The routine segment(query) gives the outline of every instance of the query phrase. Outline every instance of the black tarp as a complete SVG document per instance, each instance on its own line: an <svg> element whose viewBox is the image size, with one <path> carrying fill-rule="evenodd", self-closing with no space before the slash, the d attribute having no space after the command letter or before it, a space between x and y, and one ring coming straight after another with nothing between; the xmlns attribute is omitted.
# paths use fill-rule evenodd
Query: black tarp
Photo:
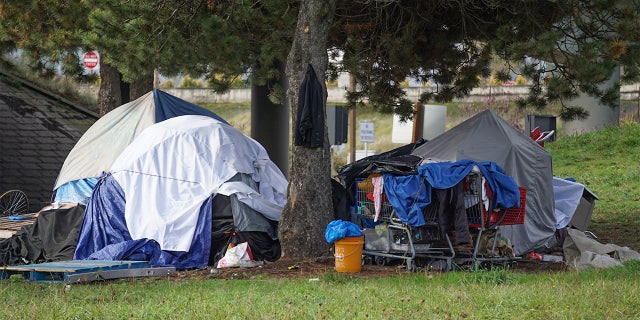
<svg viewBox="0 0 640 320"><path fill-rule="evenodd" d="M47 210L40 213L33 224L25 226L10 238L2 240L0 240L0 265L13 265L51 261L55 261L72 260L76 248L79 232L83 222L84 217L85 207L80 205L69 208Z"/></svg>
<svg viewBox="0 0 640 320"><path fill-rule="evenodd" d="M416 149L427 141L421 138L420 140L391 150L377 155L373 155L351 163L339 168L337 172L341 182L348 190L353 190L354 181L358 178L365 178L374 173L391 173L397 175L404 175L417 174L417 168L423 158L415 155L410 154Z"/></svg>
<svg viewBox="0 0 640 320"><path fill-rule="evenodd" d="M331 179L332 191L332 197L334 213L334 220L350 221L351 217L350 213L351 207L354 201L353 197L351 194L341 183L334 179Z"/></svg>

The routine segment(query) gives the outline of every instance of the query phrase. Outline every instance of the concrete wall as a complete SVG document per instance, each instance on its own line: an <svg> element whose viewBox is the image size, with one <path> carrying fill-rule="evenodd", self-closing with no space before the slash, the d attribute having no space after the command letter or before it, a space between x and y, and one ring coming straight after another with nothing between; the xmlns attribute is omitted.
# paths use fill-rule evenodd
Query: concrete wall
<svg viewBox="0 0 640 320"><path fill-rule="evenodd" d="M162 89L163 91L193 103L246 103L250 102L251 94L250 89L232 89L228 92L223 94L215 94L212 89L203 88L201 89ZM483 87L473 89L467 98L456 100L469 102L474 101L482 101L487 98L491 97L497 100L508 100L527 95L530 89L525 86L497 86L495 87ZM328 103L346 103L345 93L345 89L338 87L330 87L328 90ZM417 101L419 97L422 93L435 91L435 88L423 87L409 87L405 89L407 93L407 98L412 101Z"/></svg>
<svg viewBox="0 0 640 320"><path fill-rule="evenodd" d="M628 84L626 85L621 85L620 90L620 99L623 100L632 100L639 99L640 88L640 84Z"/></svg>
<svg viewBox="0 0 640 320"><path fill-rule="evenodd" d="M185 100L195 103L250 103L251 95L250 89L232 89L228 92L223 94L216 94L211 89L204 88L200 89L161 89L164 91ZM529 86L492 86L490 87L481 87L473 89L468 97L455 100L462 102L480 102L490 98L497 100L514 100L519 97L523 97L527 95L529 91ZM621 100L628 100L638 99L638 93L640 90L640 84L634 84L621 86ZM345 89L338 87L332 87L328 89L328 103L345 103ZM411 101L417 101L420 95L425 92L435 91L435 88L423 87L409 87L405 89L407 93L407 98Z"/></svg>

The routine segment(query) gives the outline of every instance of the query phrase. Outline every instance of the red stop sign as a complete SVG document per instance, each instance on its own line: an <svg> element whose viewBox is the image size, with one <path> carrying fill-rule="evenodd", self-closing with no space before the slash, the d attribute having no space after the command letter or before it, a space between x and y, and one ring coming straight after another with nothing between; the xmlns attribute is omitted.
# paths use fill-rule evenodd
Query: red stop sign
<svg viewBox="0 0 640 320"><path fill-rule="evenodd" d="M84 54L83 59L83 63L87 68L92 69L94 68L98 65L99 61L98 55L94 52L93 51L89 51Z"/></svg>

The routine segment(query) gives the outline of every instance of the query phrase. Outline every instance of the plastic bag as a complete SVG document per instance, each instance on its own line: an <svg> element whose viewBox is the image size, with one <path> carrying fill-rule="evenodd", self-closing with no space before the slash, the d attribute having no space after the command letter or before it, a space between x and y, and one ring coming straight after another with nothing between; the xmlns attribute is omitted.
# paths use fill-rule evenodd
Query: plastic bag
<svg viewBox="0 0 640 320"><path fill-rule="evenodd" d="M334 220L329 223L325 231L325 238L328 243L332 243L343 238L348 237L355 237L362 236L362 232L358 226L352 222L340 220Z"/></svg>
<svg viewBox="0 0 640 320"><path fill-rule="evenodd" d="M237 245L230 244L226 251L225 256L218 261L217 268L239 267L245 262L253 260L252 254L247 242L244 242Z"/></svg>

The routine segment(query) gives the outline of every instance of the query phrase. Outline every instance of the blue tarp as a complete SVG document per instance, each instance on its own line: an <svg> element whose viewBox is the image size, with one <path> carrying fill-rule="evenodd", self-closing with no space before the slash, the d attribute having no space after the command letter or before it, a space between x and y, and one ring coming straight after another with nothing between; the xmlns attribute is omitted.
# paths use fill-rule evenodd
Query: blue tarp
<svg viewBox="0 0 640 320"><path fill-rule="evenodd" d="M181 99L160 90L154 89L153 91L153 95L155 107L155 115L156 123L175 117L185 115L201 115L211 117L220 121L226 124L230 124L216 114L204 108Z"/></svg>
<svg viewBox="0 0 640 320"><path fill-rule="evenodd" d="M396 214L401 221L415 227L423 226L426 223L422 214L422 209L431 203L431 189L427 187L419 175L397 176L385 173L383 176L385 193L389 202L395 210Z"/></svg>
<svg viewBox="0 0 640 320"><path fill-rule="evenodd" d="M422 215L422 209L431 203L432 188L445 189L453 187L466 177L476 164L489 184L494 196L492 204L492 209L499 207L503 208L520 207L520 192L516 183L510 176L506 175L501 167L493 162L477 162L470 160L462 160L454 162L437 162L425 164L419 167L417 175L403 176L397 176L390 174L383 174L385 193L389 202L393 207L400 220L415 227L426 224Z"/></svg>
<svg viewBox="0 0 640 320"><path fill-rule="evenodd" d="M85 205L88 199L91 195L98 181L98 177L94 178L88 178L71 181L60 186L56 191L55 195L54 202L67 203L79 203Z"/></svg>
<svg viewBox="0 0 640 320"><path fill-rule="evenodd" d="M578 183L574 178L567 178L563 179L555 177L553 179L553 185L555 204L556 228L561 229L567 227L571 221L582 199L585 192L593 196L593 198L598 199L598 197L582 184ZM581 230L582 230L582 227L586 227L586 225L582 226L571 226Z"/></svg>
<svg viewBox="0 0 640 320"><path fill-rule="evenodd" d="M195 268L205 268L208 264L211 242L211 198L204 202L200 210L195 234L189 252L163 251L155 240L149 239L132 239L126 225L124 216L125 196L117 182L111 175L105 174L100 179L88 203L85 213L85 218L80 233L74 259L81 260L129 260L148 261L152 267L167 266L173 266L180 270Z"/></svg>
<svg viewBox="0 0 640 320"><path fill-rule="evenodd" d="M325 232L325 238L328 243L332 243L337 241L346 237L357 237L362 236L362 232L358 226L354 223L349 221L344 221L339 219L330 222L327 226Z"/></svg>

